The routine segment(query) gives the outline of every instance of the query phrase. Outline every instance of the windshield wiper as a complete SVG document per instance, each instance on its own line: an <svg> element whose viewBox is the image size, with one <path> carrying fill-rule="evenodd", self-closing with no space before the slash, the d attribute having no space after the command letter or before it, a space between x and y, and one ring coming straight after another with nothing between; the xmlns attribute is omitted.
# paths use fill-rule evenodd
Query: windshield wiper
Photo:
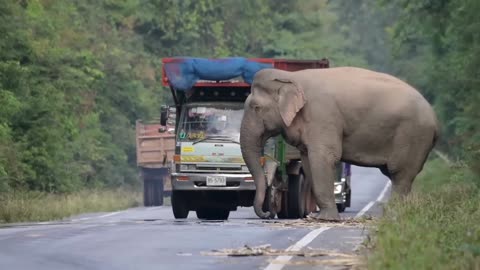
<svg viewBox="0 0 480 270"><path fill-rule="evenodd" d="M192 145L208 140L215 140L222 141L231 142L239 144L241 144L237 141L233 140L230 136L222 135L214 135L212 136L206 136L205 138L201 139L198 140L193 142Z"/></svg>

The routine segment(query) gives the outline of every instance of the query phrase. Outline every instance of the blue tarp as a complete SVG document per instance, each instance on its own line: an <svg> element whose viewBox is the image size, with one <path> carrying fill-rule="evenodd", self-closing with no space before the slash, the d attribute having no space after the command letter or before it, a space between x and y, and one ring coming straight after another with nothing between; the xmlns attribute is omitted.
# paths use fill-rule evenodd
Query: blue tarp
<svg viewBox="0 0 480 270"><path fill-rule="evenodd" d="M228 80L240 76L248 83L251 84L255 73L264 68L273 68L272 64L268 64L251 61L245 58L239 57L212 59L200 58L188 58L178 58L172 62L164 63L164 68L170 84L172 86L177 90L186 91L192 88L195 83L199 80Z"/></svg>

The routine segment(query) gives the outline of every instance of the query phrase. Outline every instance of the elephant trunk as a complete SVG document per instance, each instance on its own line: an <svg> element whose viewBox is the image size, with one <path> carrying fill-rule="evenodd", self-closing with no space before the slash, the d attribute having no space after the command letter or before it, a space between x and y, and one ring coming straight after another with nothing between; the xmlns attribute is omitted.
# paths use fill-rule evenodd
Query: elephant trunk
<svg viewBox="0 0 480 270"><path fill-rule="evenodd" d="M264 145L263 126L259 127L260 125L255 125L256 120L246 114L242 122L240 137L241 150L243 158L253 177L256 186L256 190L254 202L254 209L257 216L264 219L270 218L271 212L264 212L262 208L265 199L266 189L266 180L263 168L260 162L262 149Z"/></svg>

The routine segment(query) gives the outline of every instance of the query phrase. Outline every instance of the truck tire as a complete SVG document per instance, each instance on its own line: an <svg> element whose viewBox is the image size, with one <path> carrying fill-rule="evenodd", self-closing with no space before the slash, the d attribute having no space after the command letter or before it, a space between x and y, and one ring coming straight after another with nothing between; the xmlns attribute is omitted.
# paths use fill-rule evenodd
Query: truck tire
<svg viewBox="0 0 480 270"><path fill-rule="evenodd" d="M348 191L346 195L346 207L350 207L351 205L351 189L348 185Z"/></svg>
<svg viewBox="0 0 480 270"><path fill-rule="evenodd" d="M163 174L159 171L154 169L150 169L142 168L143 188L143 196L144 206L148 207L151 206L159 206L163 205L164 201L163 195L164 191Z"/></svg>
<svg viewBox="0 0 480 270"><path fill-rule="evenodd" d="M338 204L337 205L337 209L339 213L340 213L344 212L346 208L346 204L344 203L340 203Z"/></svg>
<svg viewBox="0 0 480 270"><path fill-rule="evenodd" d="M229 209L225 209L219 208L221 209L211 208L201 208L196 210L196 214L198 219L213 220L227 220L229 216L230 211Z"/></svg>
<svg viewBox="0 0 480 270"><path fill-rule="evenodd" d="M288 217L288 200L287 195L288 197L288 192L282 192L281 209L277 214L277 217L280 219L287 219Z"/></svg>
<svg viewBox="0 0 480 270"><path fill-rule="evenodd" d="M188 217L189 211L188 205L187 198L183 192L179 191L172 191L171 199L171 203L174 216L177 219L183 219Z"/></svg>
<svg viewBox="0 0 480 270"><path fill-rule="evenodd" d="M304 192L305 186L305 178L303 172L298 175L289 175L288 188L288 218L296 219L297 218L303 218L305 215L305 190Z"/></svg>

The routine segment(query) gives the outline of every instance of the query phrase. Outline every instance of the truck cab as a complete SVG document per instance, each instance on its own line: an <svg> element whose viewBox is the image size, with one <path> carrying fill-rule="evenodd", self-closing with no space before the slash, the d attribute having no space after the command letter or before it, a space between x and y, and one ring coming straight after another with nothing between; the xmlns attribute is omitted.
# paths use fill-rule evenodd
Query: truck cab
<svg viewBox="0 0 480 270"><path fill-rule="evenodd" d="M190 210L196 211L197 217L203 219L227 219L230 211L236 210L238 206L251 206L255 192L255 186L252 178L243 160L239 144L240 128L243 115L243 104L249 91L249 87L236 87L229 90L225 88L219 89L215 86L206 86L197 88L181 107L177 125L174 164L171 171L172 193L172 207L175 218L186 218Z"/></svg>

